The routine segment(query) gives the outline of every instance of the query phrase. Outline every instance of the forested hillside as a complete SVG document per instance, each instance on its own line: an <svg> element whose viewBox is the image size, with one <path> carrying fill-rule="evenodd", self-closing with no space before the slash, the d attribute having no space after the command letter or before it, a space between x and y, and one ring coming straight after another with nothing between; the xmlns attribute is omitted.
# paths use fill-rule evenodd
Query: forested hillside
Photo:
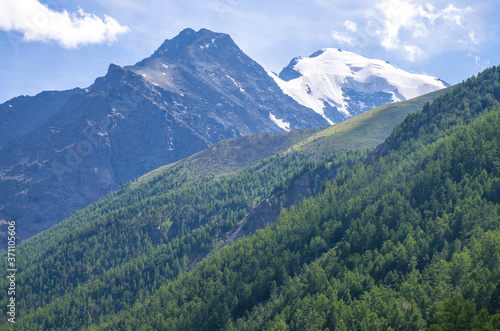
<svg viewBox="0 0 500 331"><path fill-rule="evenodd" d="M492 68L454 88L399 124L388 139L374 150L334 150L326 156L321 140L299 144L231 175L193 176L193 162L169 167L125 186L53 228L19 246L19 315L15 329L34 330L58 329L121 330L379 330L460 330L500 328L500 105L500 68ZM314 153L303 147L320 146L321 153ZM246 237L235 240L237 231L245 232ZM272 225L255 232L261 222ZM257 215L267 214L269 218L264 220ZM5 292L0 301L6 304Z"/></svg>
<svg viewBox="0 0 500 331"><path fill-rule="evenodd" d="M20 317L17 327L25 325L26 329L78 328L104 316L119 312L142 300L180 274L191 269L208 254L227 244L229 237L241 224L249 235L262 225L247 225L244 218L263 201L272 196L287 206L295 202L302 196L320 189L320 182L310 181L300 185L300 192L288 188L295 187L294 182L311 172L316 167L305 152L284 152L265 158L274 150L285 149L318 130L308 129L301 132L291 132L276 136L251 136L221 143L194 157L157 171L124 186L119 190L76 214L64 222L18 246L18 310ZM358 152L349 159L344 157L331 161L327 169L323 161L322 176L332 178L339 168L366 157L366 152ZM8 299L4 292L2 302ZM6 277L2 277L2 283L6 284ZM289 191L296 193L287 197ZM257 149L252 152L248 147Z"/></svg>
<svg viewBox="0 0 500 331"><path fill-rule="evenodd" d="M322 181L333 177L341 166L355 162L343 156L332 157L335 152L352 148L352 144L367 148L377 146L390 132L390 127L410 111L415 111L427 100L432 100L435 93L406 102L394 104L370 111L369 120L349 119L347 125L333 130L321 128L297 130L277 135L256 135L223 141L191 157L158 169L130 183L51 229L18 246L19 316L37 311L43 316L56 313L64 316L57 325L81 326L104 315L117 312L144 298L183 271L189 270L211 252L276 220L281 208L295 204L303 197L318 191ZM353 154L356 161L365 158L366 150ZM313 161L325 155L331 158L320 162L318 168ZM369 134L359 134L360 130L369 130ZM88 297L87 301L78 300L80 296ZM269 159L279 151L284 152ZM364 139L355 139L358 134Z"/></svg>
<svg viewBox="0 0 500 331"><path fill-rule="evenodd" d="M304 330L308 329L353 330L421 329L446 330L495 329L500 328L500 229L500 113L497 93L500 89L498 68L493 68L453 90L415 115L411 115L398 127L380 150L367 159L367 165L357 163L326 184L322 192L315 197L305 200L300 206L281 213L278 222L253 236L238 241L159 290L155 295L109 321L91 329L238 330Z"/></svg>

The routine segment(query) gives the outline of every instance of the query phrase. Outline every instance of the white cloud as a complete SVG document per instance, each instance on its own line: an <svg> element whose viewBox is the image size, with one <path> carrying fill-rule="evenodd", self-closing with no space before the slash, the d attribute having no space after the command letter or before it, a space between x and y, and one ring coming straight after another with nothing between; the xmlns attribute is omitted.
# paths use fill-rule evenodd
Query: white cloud
<svg viewBox="0 0 500 331"><path fill-rule="evenodd" d="M414 62L417 58L420 58L423 54L424 52L419 47L410 45L406 45L402 47L406 53L408 61Z"/></svg>
<svg viewBox="0 0 500 331"><path fill-rule="evenodd" d="M332 35L333 40L356 47L358 51L367 47L380 46L387 51L397 53L401 57L412 62L420 61L448 51L466 50L470 52L477 48L483 38L477 36L478 28L477 22L473 19L473 11L470 6L461 8L449 2L442 5L429 3L428 0L380 0L362 12L352 12L349 20L345 21L343 25L344 30L335 30Z"/></svg>
<svg viewBox="0 0 500 331"><path fill-rule="evenodd" d="M357 30L357 24L354 22L347 20L346 22L345 20L344 27L350 32L355 33Z"/></svg>
<svg viewBox="0 0 500 331"><path fill-rule="evenodd" d="M105 15L102 19L93 14L87 13L81 9L76 13L68 13L67 11L57 12L38 2L38 0L2 0L0 3L0 30L9 31L16 31L22 34L25 41L55 41L65 48L75 48L84 45L116 41L116 36L129 31L128 27L120 25L114 18Z"/></svg>
<svg viewBox="0 0 500 331"><path fill-rule="evenodd" d="M483 70L490 66L490 61L488 60L484 60L479 56L478 55L469 53L470 54L467 54L468 57L472 57L475 61L476 68L480 70Z"/></svg>
<svg viewBox="0 0 500 331"><path fill-rule="evenodd" d="M331 35L332 39L337 42L341 44L346 44L352 46L354 46L354 39L348 34L336 31L333 31Z"/></svg>
<svg viewBox="0 0 500 331"><path fill-rule="evenodd" d="M471 7L467 7L466 9L460 9L455 7L454 5L450 4L443 11L442 9L441 15L444 19L452 23L454 23L458 26L465 28L465 27L462 22L463 22L463 14L467 12L472 11Z"/></svg>
<svg viewBox="0 0 500 331"><path fill-rule="evenodd" d="M477 43L473 29L467 26L465 22L467 13L472 11L471 7L463 8L458 8L451 4L440 10L430 4L420 4L412 0L386 0L376 5L369 15L380 22L380 28L376 31L381 45L388 51L402 51L406 56L407 60L414 61L433 53L439 53L447 49L468 48Z"/></svg>
<svg viewBox="0 0 500 331"><path fill-rule="evenodd" d="M473 31L469 32L469 39L471 43L475 44L479 44L479 43L475 37L475 33L476 32Z"/></svg>

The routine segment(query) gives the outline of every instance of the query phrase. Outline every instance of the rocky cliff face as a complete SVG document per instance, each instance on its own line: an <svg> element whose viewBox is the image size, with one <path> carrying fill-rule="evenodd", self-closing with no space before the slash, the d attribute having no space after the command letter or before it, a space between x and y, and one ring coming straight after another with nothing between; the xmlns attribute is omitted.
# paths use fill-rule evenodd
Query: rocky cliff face
<svg viewBox="0 0 500 331"><path fill-rule="evenodd" d="M243 53L227 35L204 30L196 31L186 29L173 39L167 41L150 57L133 66L123 67L110 65L107 75L98 79L88 89L49 93L44 96L44 103L37 103L37 98L25 98L22 104L14 99L0 106L0 123L5 126L17 124L16 134L10 132L1 137L0 164L0 221L16 220L20 238L25 239L56 224L74 212L86 206L124 183L158 167L184 158L224 139L262 132L280 132L293 129L326 125L327 121L314 111L299 104L283 93L275 82L263 68ZM36 116L31 123L24 123L21 119Z"/></svg>

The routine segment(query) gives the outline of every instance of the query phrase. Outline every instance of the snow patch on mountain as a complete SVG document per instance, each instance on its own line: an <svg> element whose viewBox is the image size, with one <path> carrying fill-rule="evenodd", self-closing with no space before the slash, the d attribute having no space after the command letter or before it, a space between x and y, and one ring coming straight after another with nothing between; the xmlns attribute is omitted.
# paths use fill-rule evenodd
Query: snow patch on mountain
<svg viewBox="0 0 500 331"><path fill-rule="evenodd" d="M279 78L275 73L268 71L268 73L275 81L284 93L292 97L296 101L302 105L312 109L317 113L327 120L330 125L335 123L325 115L324 108L324 101L310 97L304 96L301 82L297 80L292 81L292 83L286 81ZM308 88L307 83L304 87L307 95Z"/></svg>
<svg viewBox="0 0 500 331"><path fill-rule="evenodd" d="M271 113L269 113L269 117L277 126L286 131L290 131L290 123L286 122L281 119L276 118L276 116Z"/></svg>
<svg viewBox="0 0 500 331"><path fill-rule="evenodd" d="M446 83L434 77L406 72L387 62L381 60L371 59L351 52L328 48L313 53L309 58L300 57L293 59L290 63L278 76L274 73L268 72L285 94L289 95L299 103L315 111L332 124L341 121L378 106L393 102L403 101L447 87Z"/></svg>
<svg viewBox="0 0 500 331"><path fill-rule="evenodd" d="M239 83L232 77L226 74L227 77L233 82L236 87L238 87L241 92L245 92L245 91L242 87L240 83Z"/></svg>

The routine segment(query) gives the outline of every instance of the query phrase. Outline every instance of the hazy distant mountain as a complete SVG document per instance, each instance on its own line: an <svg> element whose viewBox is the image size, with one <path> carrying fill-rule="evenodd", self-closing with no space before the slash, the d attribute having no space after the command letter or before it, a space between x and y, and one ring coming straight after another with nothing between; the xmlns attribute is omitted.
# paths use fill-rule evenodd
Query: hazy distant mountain
<svg viewBox="0 0 500 331"><path fill-rule="evenodd" d="M76 88L68 91L48 91L42 92L37 95L32 97L28 96L20 96L12 99L0 105L0 149L9 141L17 139L23 136L27 133L43 123L47 120L66 103L71 96L77 94L84 93L84 90Z"/></svg>
<svg viewBox="0 0 500 331"><path fill-rule="evenodd" d="M283 93L274 81L261 66L242 52L228 35L203 29L197 32L187 28L173 39L165 41L152 56L134 65L123 68L112 64L104 77L99 77L89 89L60 92L45 92L36 97L15 98L0 106L0 122L3 126L13 128L1 137L0 143L6 143L0 151L0 220L17 219L20 236L25 238L48 228L124 183L158 167L181 159L224 139L262 132L275 133L294 129L327 125L327 121L310 109L302 106Z"/></svg>
<svg viewBox="0 0 500 331"><path fill-rule="evenodd" d="M307 58L302 57L294 58L287 67L283 69L279 75L270 74L286 94L290 95L299 103L314 110L332 124L339 122L370 109L389 103L406 100L447 87L446 83L434 77L409 73L381 60L369 59L365 57L351 52L328 48L316 52Z"/></svg>

